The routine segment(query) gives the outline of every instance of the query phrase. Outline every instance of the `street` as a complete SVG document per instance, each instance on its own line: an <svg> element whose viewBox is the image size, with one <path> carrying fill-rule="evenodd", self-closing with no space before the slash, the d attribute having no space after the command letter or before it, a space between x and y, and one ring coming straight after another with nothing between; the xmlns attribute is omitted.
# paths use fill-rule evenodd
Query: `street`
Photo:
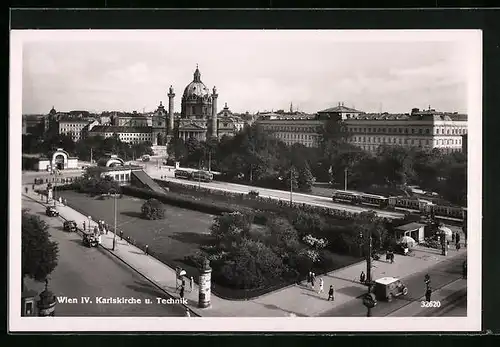
<svg viewBox="0 0 500 347"><path fill-rule="evenodd" d="M164 292L159 290L130 268L105 250L97 248L88 248L82 245L81 237L76 233L68 233L62 230L63 219L46 217L44 207L28 198L23 196L23 208L29 208L31 213L40 215L41 219L48 223L52 240L57 241L59 245L59 258L57 267L50 276L49 288L60 299L56 307L56 316L185 316L185 310L183 305L158 303L157 298L169 298ZM97 303L99 297L106 298L126 298L141 299L142 304L113 304ZM39 291L43 290L44 284L25 279L26 287ZM76 299L77 303L62 303L66 299ZM82 303L84 297L88 297L93 303ZM145 303L146 299L152 300L150 304Z"/></svg>
<svg viewBox="0 0 500 347"><path fill-rule="evenodd" d="M246 194L252 190L259 192L260 197L268 197L285 201L290 201L290 192L231 183L218 181L213 181L209 183L199 182L191 180L173 178L175 169L163 166L158 167L156 160L147 162L133 162L133 164L143 166L146 173L155 179L159 179L163 176L167 176L169 181L184 184L194 185L206 188ZM335 203L329 197L311 195L292 192L292 199L294 203L303 203L315 206L330 208L352 212L361 212L369 209L365 207L353 206ZM390 218L402 218L403 213L377 210L377 214L381 217Z"/></svg>
<svg viewBox="0 0 500 347"><path fill-rule="evenodd" d="M398 311L406 307L404 317L405 316L418 316L421 311L419 304L408 307L407 306L420 301L424 295L426 287L424 281L424 276L428 273L431 279L431 288L435 291L461 278L462 276L462 263L466 258L466 254L464 254L437 264L426 271L403 278L403 282L408 286L409 294L405 297L401 296L390 302L379 301L376 307L372 309L372 316L380 316L397 315ZM357 299L324 313L320 316L341 317L357 317L366 316L367 312L367 308L363 305L361 298ZM440 308L428 308L429 314L436 315L444 315L448 316L448 312L444 312L449 308L447 305L447 299ZM464 293L462 292L449 294L456 296L462 301L465 293L465 303L466 301L466 288ZM454 298L451 299L450 305L458 305ZM456 307L455 314L461 312L463 316L465 313Z"/></svg>

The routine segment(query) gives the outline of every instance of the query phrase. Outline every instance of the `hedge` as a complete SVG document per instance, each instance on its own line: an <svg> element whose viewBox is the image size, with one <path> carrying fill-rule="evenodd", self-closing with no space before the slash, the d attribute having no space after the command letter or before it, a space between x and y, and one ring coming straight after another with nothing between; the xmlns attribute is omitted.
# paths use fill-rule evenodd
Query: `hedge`
<svg viewBox="0 0 500 347"><path fill-rule="evenodd" d="M164 203L182 208L194 210L210 214L221 214L227 212L233 212L237 211L243 213L249 213L253 212L244 207L230 204L219 201L203 201L192 197L188 197L170 192L164 193L157 192L147 189L128 186L123 186L122 190L124 194L147 200L150 198L155 198Z"/></svg>

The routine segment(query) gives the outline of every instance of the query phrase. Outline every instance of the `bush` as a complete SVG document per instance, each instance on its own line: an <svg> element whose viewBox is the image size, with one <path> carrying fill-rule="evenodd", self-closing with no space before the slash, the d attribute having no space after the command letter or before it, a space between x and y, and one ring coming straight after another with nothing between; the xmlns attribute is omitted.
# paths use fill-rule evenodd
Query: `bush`
<svg viewBox="0 0 500 347"><path fill-rule="evenodd" d="M227 249L231 243L240 241L244 237L248 237L253 220L253 215L249 215L238 212L233 212L231 213L224 213L220 216L216 217L214 223L211 228L211 233L223 248Z"/></svg>
<svg viewBox="0 0 500 347"><path fill-rule="evenodd" d="M255 190L250 190L252 191L249 191L248 195L251 197L257 197L259 196L259 192Z"/></svg>
<svg viewBox="0 0 500 347"><path fill-rule="evenodd" d="M261 242L243 239L238 245L236 254L228 261L216 272L215 277L219 279L221 283L234 288L243 289L252 289L262 287L273 283L277 279L281 279L283 274L287 271L280 257L273 252L272 249Z"/></svg>
<svg viewBox="0 0 500 347"><path fill-rule="evenodd" d="M163 219L164 217L164 208L162 203L156 199L152 198L150 198L142 205L141 210L141 214L144 219L152 220Z"/></svg>

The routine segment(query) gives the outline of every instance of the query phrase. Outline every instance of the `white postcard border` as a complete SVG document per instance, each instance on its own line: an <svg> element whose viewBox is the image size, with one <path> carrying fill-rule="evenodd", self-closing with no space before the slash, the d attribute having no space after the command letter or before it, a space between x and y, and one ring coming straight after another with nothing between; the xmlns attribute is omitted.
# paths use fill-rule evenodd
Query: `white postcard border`
<svg viewBox="0 0 500 347"><path fill-rule="evenodd" d="M126 30L13 30L10 37L10 59L9 166L9 285L8 289L9 328L10 332L54 332L63 331L74 332L97 331L154 332L158 331L193 332L197 331L230 332L249 332L253 331L272 332L378 332L399 331L403 332L422 331L432 332L465 331L481 331L481 300L482 184L482 32L478 30L349 30L343 31L317 30L318 35L328 32L332 33L332 41L345 42L378 40L383 41L442 41L461 40L466 46L464 53L469 57L468 110L468 231L468 290L467 317L409 317L399 318L379 317L375 318L295 317L251 318L245 317L216 318L194 317L165 318L123 317L117 318L89 317L21 317L21 251L21 159L22 97L22 61L23 43L30 41L77 40L103 41L108 40L118 41L157 40L178 33L201 36L213 34L214 30L160 30L156 31ZM306 30L268 30L269 35L281 35L288 38L305 35ZM248 30L244 33L250 37L264 30Z"/></svg>

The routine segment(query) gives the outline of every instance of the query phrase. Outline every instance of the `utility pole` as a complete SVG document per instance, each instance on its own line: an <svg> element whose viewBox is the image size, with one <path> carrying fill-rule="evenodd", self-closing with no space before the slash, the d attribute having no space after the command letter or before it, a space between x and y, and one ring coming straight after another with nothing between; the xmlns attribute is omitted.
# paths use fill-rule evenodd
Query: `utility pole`
<svg viewBox="0 0 500 347"><path fill-rule="evenodd" d="M293 201L292 197L293 195L293 167L292 165L290 172L290 205L292 205Z"/></svg>
<svg viewBox="0 0 500 347"><path fill-rule="evenodd" d="M347 166L344 171L345 171L345 182L344 187L345 189L343 190L347 191L347 183L348 171Z"/></svg>
<svg viewBox="0 0 500 347"><path fill-rule="evenodd" d="M211 150L209 150L209 159L208 166L208 170L211 174Z"/></svg>
<svg viewBox="0 0 500 347"><path fill-rule="evenodd" d="M368 238L368 245L367 264L367 281L369 285L368 290L370 292L371 292L372 272L372 235L371 230L368 230L369 235Z"/></svg>

